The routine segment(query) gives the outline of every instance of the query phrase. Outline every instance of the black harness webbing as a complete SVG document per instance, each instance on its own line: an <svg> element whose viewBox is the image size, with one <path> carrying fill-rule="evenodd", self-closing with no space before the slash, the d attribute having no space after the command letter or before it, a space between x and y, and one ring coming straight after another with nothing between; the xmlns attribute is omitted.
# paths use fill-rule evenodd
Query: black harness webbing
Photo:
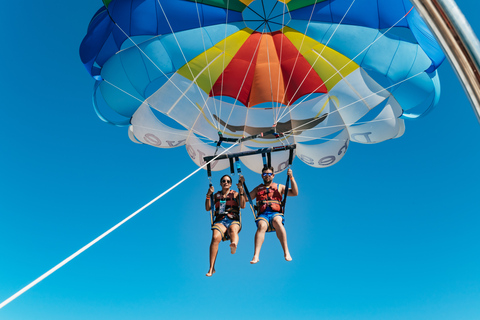
<svg viewBox="0 0 480 320"><path fill-rule="evenodd" d="M214 197L213 192L210 196L210 204L211 208L210 212L211 220L211 226L215 225L214 224ZM209 162L207 165L207 173L209 180L209 187L211 187L213 185L211 179L211 167Z"/></svg>
<svg viewBox="0 0 480 320"><path fill-rule="evenodd" d="M285 185L285 191L284 198L283 198L281 206L282 206L283 212L285 215L285 206L288 194L290 182L290 177L287 173L287 179ZM292 165L293 159L293 149L290 149L289 154L289 166L287 167L287 171L288 169Z"/></svg>
<svg viewBox="0 0 480 320"><path fill-rule="evenodd" d="M209 162L213 159L219 160L228 159L230 166L230 170L233 175L235 171L234 166L234 159L236 164L237 172L240 176L241 172L241 167L239 159L240 157L258 154L262 154L262 156L264 167L271 167L271 153L274 152L289 150L289 157L287 170L291 166L293 161L294 151L297 145L293 144L292 145L280 146L265 148L254 150L246 151L238 153L226 154L218 156L208 156L204 157L204 161L207 162L207 172L210 182L210 186L212 186L211 179L211 166ZM244 141L263 136L263 134L261 134L240 139L224 138L219 132L220 138L216 146L219 147L222 141L233 142ZM243 182L244 192L245 192L255 219L257 219L257 206L254 205L247 186L245 182ZM287 174L287 178L285 186L285 193L281 205L283 213L285 212L285 208L290 182L290 178ZM211 216L212 224L213 226L214 216L213 205L214 201L212 193L211 198ZM273 129L265 134L276 134Z"/></svg>
<svg viewBox="0 0 480 320"><path fill-rule="evenodd" d="M246 151L237 153L225 154L217 156L206 156L203 158L205 162L209 162L214 159L217 160L221 160L240 157L259 154L265 154L268 159L268 158L271 166L271 157L270 153L288 150L296 149L296 144L290 144L292 145L280 146L279 146L264 148L253 150ZM209 164L208 166L207 164L207 172L208 170Z"/></svg>
<svg viewBox="0 0 480 320"><path fill-rule="evenodd" d="M256 212L255 207L251 198L250 193L246 184L244 180L243 184L244 192L246 195L249 202L250 207L255 219L256 219ZM236 166L237 168L237 172L239 175L240 177L241 171L241 166L240 162L239 157L235 157ZM232 157L231 159L233 159Z"/></svg>

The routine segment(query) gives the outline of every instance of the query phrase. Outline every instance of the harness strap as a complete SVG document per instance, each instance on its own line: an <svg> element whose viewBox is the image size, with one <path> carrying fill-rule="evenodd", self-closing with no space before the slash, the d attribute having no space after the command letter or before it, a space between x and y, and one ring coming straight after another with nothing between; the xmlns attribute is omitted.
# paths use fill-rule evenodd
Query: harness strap
<svg viewBox="0 0 480 320"><path fill-rule="evenodd" d="M211 211L210 209L211 224L213 227L214 222L214 218L215 214L214 211L214 197L213 192L210 196L210 201ZM213 185L211 179L211 167L210 163L211 162L207 163L207 171L209 182L209 187L211 187Z"/></svg>
<svg viewBox="0 0 480 320"><path fill-rule="evenodd" d="M254 216L255 221L257 217L256 208L256 206L254 205L247 186L245 182L243 184L245 194L246 193L249 204L251 208L251 210Z"/></svg>
<svg viewBox="0 0 480 320"><path fill-rule="evenodd" d="M268 199L269 200L259 200L258 203L261 204L272 204L270 203L280 204L281 206L282 202L281 201Z"/></svg>
<svg viewBox="0 0 480 320"><path fill-rule="evenodd" d="M262 153L262 157L263 163L264 168L267 168L268 167L266 157L266 153Z"/></svg>
<svg viewBox="0 0 480 320"><path fill-rule="evenodd" d="M243 182L244 193L245 193L249 202L250 207L255 219L257 218L255 207L251 198L250 193L247 186L245 182ZM240 177L241 171L241 166L240 161L238 155L235 159L237 169L237 173L239 174Z"/></svg>
<svg viewBox="0 0 480 320"><path fill-rule="evenodd" d="M234 163L233 159L234 160L233 158L229 158L230 167L230 171L232 175L233 175L235 171L234 170Z"/></svg>
<svg viewBox="0 0 480 320"><path fill-rule="evenodd" d="M287 173L287 179L285 185L285 192L283 200L281 205L283 213L285 213L285 207L288 194L289 187L290 183L290 177ZM291 166L293 161L294 151L295 150L291 149L289 151L289 166L287 167L287 171Z"/></svg>

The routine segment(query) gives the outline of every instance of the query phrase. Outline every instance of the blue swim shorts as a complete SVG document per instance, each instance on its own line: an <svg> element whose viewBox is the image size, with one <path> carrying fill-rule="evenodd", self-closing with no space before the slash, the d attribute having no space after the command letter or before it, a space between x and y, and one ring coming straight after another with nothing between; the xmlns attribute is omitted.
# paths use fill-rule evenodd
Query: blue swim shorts
<svg viewBox="0 0 480 320"><path fill-rule="evenodd" d="M211 229L212 231L214 230L218 230L222 235L222 241L229 240L229 237L228 232L224 233L223 233L221 228L217 225L221 224L226 227L227 231L232 224L238 224L240 227L241 230L241 225L240 221L235 220L228 218L228 216L226 214L225 216L222 220L215 222Z"/></svg>
<svg viewBox="0 0 480 320"><path fill-rule="evenodd" d="M257 228L258 226L258 222L262 220L266 222L268 226L267 232L270 232L275 230L274 226L273 225L273 219L277 216L281 216L282 218L282 224L284 224L285 219L283 213L270 211L268 207L267 210L257 216L256 220Z"/></svg>

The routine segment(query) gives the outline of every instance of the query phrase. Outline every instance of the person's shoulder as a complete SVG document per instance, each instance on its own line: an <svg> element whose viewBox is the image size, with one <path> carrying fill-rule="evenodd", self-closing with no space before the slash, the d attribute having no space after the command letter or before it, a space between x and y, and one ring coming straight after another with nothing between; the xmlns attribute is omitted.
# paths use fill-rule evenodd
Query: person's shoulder
<svg viewBox="0 0 480 320"><path fill-rule="evenodd" d="M257 186L250 192L254 193L258 191L258 189L263 185L261 184Z"/></svg>

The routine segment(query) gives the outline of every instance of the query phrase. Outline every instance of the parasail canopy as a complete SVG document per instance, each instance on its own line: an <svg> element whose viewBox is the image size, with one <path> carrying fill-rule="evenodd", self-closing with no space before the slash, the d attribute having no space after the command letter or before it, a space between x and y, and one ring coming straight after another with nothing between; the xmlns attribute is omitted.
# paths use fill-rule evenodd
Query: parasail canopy
<svg viewBox="0 0 480 320"><path fill-rule="evenodd" d="M242 141L230 151L241 152L267 147L296 144L296 156L311 167L327 167L337 163L345 154L350 142L372 144L399 137L405 131L404 120L427 114L437 103L440 91L437 69L444 59L441 49L409 1L405 0L253 0L110 0L94 15L80 49L81 59L90 74L96 79L98 89L109 107L130 121L129 134L133 141L163 148L185 146L188 155L199 166L204 164L203 158L216 153L219 136L238 139L273 130L279 133ZM282 171L288 164L288 153L277 153L271 157L275 170ZM259 172L262 167L259 155L240 159L252 170ZM222 170L229 166L228 161L215 161L211 170Z"/></svg>

